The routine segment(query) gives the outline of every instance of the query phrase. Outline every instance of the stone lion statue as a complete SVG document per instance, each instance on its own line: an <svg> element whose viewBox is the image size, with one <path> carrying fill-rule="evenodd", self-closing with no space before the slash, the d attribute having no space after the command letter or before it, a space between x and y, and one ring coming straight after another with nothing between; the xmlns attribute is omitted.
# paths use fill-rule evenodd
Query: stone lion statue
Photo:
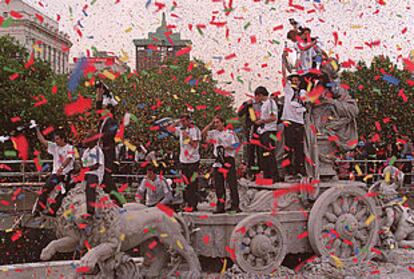
<svg viewBox="0 0 414 279"><path fill-rule="evenodd" d="M58 239L51 242L42 250L41 260L50 260L54 254L70 252L81 249L87 253L81 254L79 271L95 274L99 278L153 278L166 277L173 272L178 273L184 261L188 270L181 272L181 277L190 278L199 278L201 270L199 260L193 249L189 244L189 232L182 219L174 213L171 217L164 212L157 208L149 208L139 204L126 204L122 209L113 204L110 198L101 189L97 189L97 199L95 215L85 220L83 217L86 212L86 205L84 189L84 183L80 183L68 193L63 202L61 207L57 213L56 228L56 234ZM132 260L125 252L134 249L139 251L144 258L144 263L140 273Z"/></svg>

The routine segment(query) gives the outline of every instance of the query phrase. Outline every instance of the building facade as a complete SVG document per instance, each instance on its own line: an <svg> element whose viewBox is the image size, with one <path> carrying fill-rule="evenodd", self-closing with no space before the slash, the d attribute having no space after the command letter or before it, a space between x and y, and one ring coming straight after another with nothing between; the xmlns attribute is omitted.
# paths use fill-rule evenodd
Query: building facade
<svg viewBox="0 0 414 279"><path fill-rule="evenodd" d="M59 26L58 22L43 14L33 7L21 0L13 0L8 4L2 3L0 6L0 16L2 16L4 21L9 20L12 22L6 27L0 28L0 36L9 35L14 38L31 53L34 52L35 57L43 60L49 63L53 71L61 74L68 73L69 67L69 52L72 45L69 39L69 35L59 31Z"/></svg>
<svg viewBox="0 0 414 279"><path fill-rule="evenodd" d="M163 14L161 26L158 27L155 33L150 31L148 34L148 38L142 39L137 39L133 40L136 51L136 71L140 72L143 70L148 70L160 66L164 62L166 58L175 56L176 52L191 45L191 40L182 40L180 33L174 33L168 30L164 12ZM190 60L190 53L186 53L183 57Z"/></svg>
<svg viewBox="0 0 414 279"><path fill-rule="evenodd" d="M101 72L106 69L120 74L127 73L131 72L130 68L125 61L124 61L119 57L110 52L102 51L98 51L91 57L86 57L87 63L94 66L97 72ZM79 58L75 57L69 67L70 73L76 66L77 61L78 63Z"/></svg>

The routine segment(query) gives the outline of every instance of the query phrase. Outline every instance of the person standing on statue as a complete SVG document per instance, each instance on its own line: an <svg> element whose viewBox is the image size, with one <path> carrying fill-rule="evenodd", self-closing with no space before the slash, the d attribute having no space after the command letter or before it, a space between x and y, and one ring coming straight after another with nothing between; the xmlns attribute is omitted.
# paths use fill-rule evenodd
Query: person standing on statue
<svg viewBox="0 0 414 279"><path fill-rule="evenodd" d="M103 179L104 189L118 205L122 207L123 203L123 199L116 186L112 178L112 175L114 171L114 162L116 154L115 147L116 149L115 138L118 128L118 124L115 118L115 107L117 102L105 84L101 82L97 82L96 87L96 106L97 110L100 110L103 115L102 120L99 126L99 131L100 137L99 144L102 148L105 159L105 171Z"/></svg>
<svg viewBox="0 0 414 279"><path fill-rule="evenodd" d="M253 174L252 168L257 165L259 154L258 146L251 143L251 140L254 139L254 136L257 132L258 126L254 124L260 113L261 105L262 105L257 94L254 98L255 99L251 99L243 103L237 112L239 117L245 117L245 125L244 129L245 139L247 143L245 150L245 160L247 164L247 175L251 177Z"/></svg>
<svg viewBox="0 0 414 279"><path fill-rule="evenodd" d="M267 179L272 179L273 183L281 180L278 174L276 156L276 145L275 141L278 128L278 109L276 104L274 100L269 97L269 93L265 87L260 86L255 89L255 95L258 95L259 100L263 103L261 109L260 119L256 120L255 124L259 126L258 131L260 138L261 148L259 154L260 168L263 173L263 177Z"/></svg>
<svg viewBox="0 0 414 279"><path fill-rule="evenodd" d="M193 124L189 115L187 114L182 114L178 123L178 121L169 126L168 130L173 130L175 135L179 137L180 147L180 153L179 157L180 167L184 182L186 185L183 195L184 199L191 211L197 211L197 206L200 199L198 191L198 176L200 160L199 145L201 138L201 132L199 128Z"/></svg>
<svg viewBox="0 0 414 279"><path fill-rule="evenodd" d="M240 144L237 136L233 130L227 129L225 127L225 119L217 115L210 124L209 124L203 129L202 134L208 143L213 144L214 148L213 153L216 160L213 166L214 170L213 173L215 189L216 190L217 202L215 213L225 213L225 203L226 197L225 184L226 180L230 189L231 203L231 207L230 211L240 212L239 203L239 195L237 186L237 182L235 161L236 151Z"/></svg>
<svg viewBox="0 0 414 279"><path fill-rule="evenodd" d="M304 120L304 114L306 110L305 105L303 100L306 95L306 90L300 89L301 77L296 74L289 75L286 81L286 71L284 66L282 66L283 77L286 82L284 89L285 96L283 112L281 118L285 125L284 131L285 141L288 157L291 163L287 169L289 175L292 176L296 175L299 178L306 175L304 157L304 139L305 135Z"/></svg>
<svg viewBox="0 0 414 279"><path fill-rule="evenodd" d="M53 168L51 176L47 180L42 190L38 201L35 206L33 213L34 216L38 216L42 210L47 215L55 216L57 211L58 210L65 195L62 189L60 190L55 199L55 203L50 204L50 212L46 211L49 195L52 191L59 183L66 182L67 178L70 174L74 167L74 150L73 146L67 143L65 133L61 130L56 131L54 138L54 142L47 141L37 127L36 131L38 139L43 146L47 147L47 152L53 156Z"/></svg>

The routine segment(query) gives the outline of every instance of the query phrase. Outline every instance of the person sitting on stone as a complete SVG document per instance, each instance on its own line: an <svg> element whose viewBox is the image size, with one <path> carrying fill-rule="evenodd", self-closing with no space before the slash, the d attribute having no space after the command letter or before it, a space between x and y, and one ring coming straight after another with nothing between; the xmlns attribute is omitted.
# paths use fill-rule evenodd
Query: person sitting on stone
<svg viewBox="0 0 414 279"><path fill-rule="evenodd" d="M137 190L136 195L136 202L144 202L146 206L151 207L158 205L156 204L170 205L173 199L172 190L170 186L164 178L156 174L153 165L148 165L146 169L146 177L142 180L140 185Z"/></svg>

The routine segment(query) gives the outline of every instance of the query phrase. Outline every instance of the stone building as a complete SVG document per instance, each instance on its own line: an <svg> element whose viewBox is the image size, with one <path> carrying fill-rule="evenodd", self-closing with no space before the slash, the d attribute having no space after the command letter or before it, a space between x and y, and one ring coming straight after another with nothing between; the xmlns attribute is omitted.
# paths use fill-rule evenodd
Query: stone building
<svg viewBox="0 0 414 279"><path fill-rule="evenodd" d="M113 53L105 51L99 51L94 53L92 57L87 57L87 63L94 66L97 72L101 72L106 69L115 72L123 74L124 73L129 73L131 70L129 66L127 65L126 61L119 57ZM70 73L74 69L79 58L75 57L69 67Z"/></svg>
<svg viewBox="0 0 414 279"><path fill-rule="evenodd" d="M148 38L142 39L137 39L133 40L136 51L136 71L139 72L143 70L147 70L161 65L166 58L169 57L175 56L176 52L191 45L191 40L182 40L180 33L173 33L169 28L168 30L164 12L163 12L161 25L157 28L155 33L150 31L148 34ZM191 54L189 52L182 56L189 59Z"/></svg>
<svg viewBox="0 0 414 279"><path fill-rule="evenodd" d="M69 52L72 45L68 35L60 31L58 21L52 19L28 4L21 0L12 0L9 4L3 3L0 4L0 16L3 17L3 26L0 30L0 36L9 35L14 38L30 52L34 52L36 58L39 58L49 63L53 71L57 73L67 73L69 69ZM7 22L5 27L5 22Z"/></svg>

